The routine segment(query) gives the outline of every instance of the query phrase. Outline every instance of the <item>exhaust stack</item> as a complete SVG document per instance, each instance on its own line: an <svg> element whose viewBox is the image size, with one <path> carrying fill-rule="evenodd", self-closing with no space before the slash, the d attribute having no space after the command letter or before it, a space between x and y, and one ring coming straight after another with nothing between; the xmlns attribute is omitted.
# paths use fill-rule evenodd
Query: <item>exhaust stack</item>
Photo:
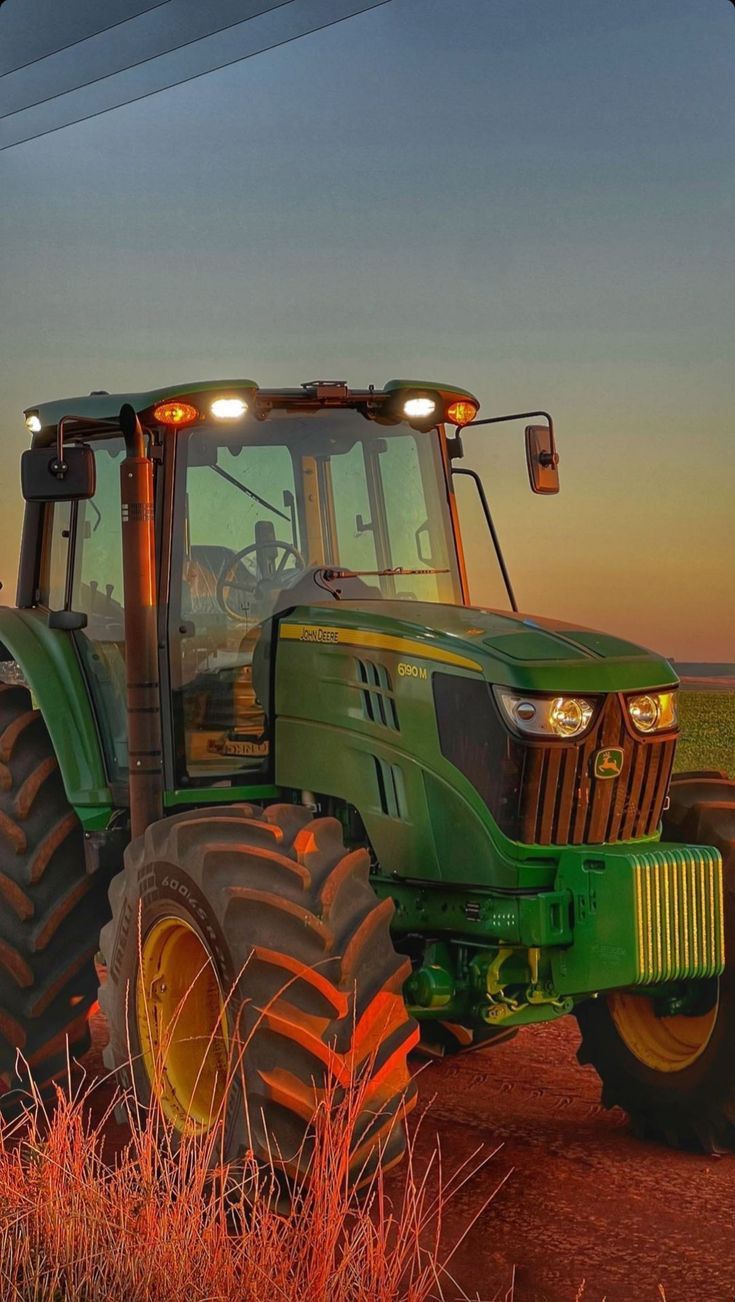
<svg viewBox="0 0 735 1302"><path fill-rule="evenodd" d="M147 827L163 816L163 773L157 635L153 462L147 454L143 430L134 407L126 402L120 410L120 425L127 451L120 470L126 659L131 833L134 838L142 835Z"/></svg>

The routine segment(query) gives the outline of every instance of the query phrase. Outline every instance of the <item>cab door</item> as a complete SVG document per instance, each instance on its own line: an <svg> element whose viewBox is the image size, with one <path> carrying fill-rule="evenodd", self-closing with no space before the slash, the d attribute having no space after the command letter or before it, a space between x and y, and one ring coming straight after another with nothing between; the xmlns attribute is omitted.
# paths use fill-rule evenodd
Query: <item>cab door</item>
<svg viewBox="0 0 735 1302"><path fill-rule="evenodd" d="M96 489L94 497L72 505L70 523L71 609L86 617L86 626L74 634L93 701L111 782L124 783L128 774L128 748L125 655L124 604L120 510L120 467L125 454L124 440L118 435L93 441L93 449L96 466Z"/></svg>

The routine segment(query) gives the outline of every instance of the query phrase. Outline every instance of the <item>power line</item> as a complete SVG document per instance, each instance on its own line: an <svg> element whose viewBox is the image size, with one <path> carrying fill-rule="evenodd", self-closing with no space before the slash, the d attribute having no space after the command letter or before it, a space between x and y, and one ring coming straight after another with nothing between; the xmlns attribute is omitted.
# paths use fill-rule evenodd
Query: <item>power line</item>
<svg viewBox="0 0 735 1302"><path fill-rule="evenodd" d="M23 63L6 68L0 74L0 78L25 70L37 63L73 48L91 39L95 36L104 34L147 13L170 4L173 0L153 0L153 3L147 3L133 12L101 27L92 29L87 34L65 44L54 48ZM1 6L4 0L0 0Z"/></svg>
<svg viewBox="0 0 735 1302"><path fill-rule="evenodd" d="M1 121L53 101L76 91L86 89L112 77L149 63L170 53L178 52L211 36L226 31L293 3L293 0L254 0L254 4L262 6L244 18L242 16L215 26L207 26L195 36L164 47L113 70L77 83L59 91L0 114ZM31 61L39 64L43 59ZM75 42L67 48L73 48ZM199 14L194 14L195 21ZM241 4L235 6L243 8Z"/></svg>
<svg viewBox="0 0 735 1302"><path fill-rule="evenodd" d="M165 86L150 90L124 100L119 104L111 105L58 125L44 129L21 140L0 146L0 153L88 120L92 120L130 104L137 103L161 93L175 86L187 84L192 81L261 54L284 46L304 37L330 28L373 9L392 3L392 0L361 0L357 7L350 12L288 36L245 54L226 59L212 67L176 80ZM286 4L293 0L285 0Z"/></svg>

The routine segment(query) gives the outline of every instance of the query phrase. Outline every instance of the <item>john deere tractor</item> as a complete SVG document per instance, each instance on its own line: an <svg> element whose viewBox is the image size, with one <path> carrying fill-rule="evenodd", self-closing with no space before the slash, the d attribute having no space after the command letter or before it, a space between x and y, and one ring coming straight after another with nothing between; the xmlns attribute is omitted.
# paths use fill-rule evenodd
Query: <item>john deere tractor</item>
<svg viewBox="0 0 735 1302"><path fill-rule="evenodd" d="M616 637L518 613L482 483L462 461L462 428L526 418L526 463L535 492L559 490L552 420L541 412L477 420L478 401L466 390L411 379L360 389L326 380L278 390L239 380L51 402L26 411L34 442L21 463L26 510L16 608L0 610L0 1079L9 1108L28 1071L44 1086L88 1046L87 1013L97 997L96 953L101 950L107 974L98 995L111 1033L105 1060L146 1104L153 1095L176 1134L205 1134L224 1115L228 1156L250 1149L290 1170L307 1160L310 1127L323 1098L338 1099L355 1073L363 1086L353 1137L353 1174L400 1155L403 1113L412 1101L408 1051L453 1052L506 1039L520 1026L577 1014L584 1056L602 1076L605 1102L625 1107L639 1128L677 1143L724 1147L733 1139L732 992L723 972L725 923L720 833L703 812L721 781L702 777L669 812L666 841L660 840L677 737L677 678L665 660ZM474 478L510 595L505 612L470 606L454 492L458 474Z"/></svg>

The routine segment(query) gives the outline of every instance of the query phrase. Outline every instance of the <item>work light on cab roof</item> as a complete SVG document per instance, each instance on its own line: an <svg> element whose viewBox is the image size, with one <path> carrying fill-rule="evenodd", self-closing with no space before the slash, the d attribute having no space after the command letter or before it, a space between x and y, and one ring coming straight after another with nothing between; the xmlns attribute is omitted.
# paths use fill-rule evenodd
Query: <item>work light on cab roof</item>
<svg viewBox="0 0 735 1302"><path fill-rule="evenodd" d="M215 418L223 420L238 420L247 413L248 405L244 400L236 396L224 396L216 399L210 404L210 412Z"/></svg>
<svg viewBox="0 0 735 1302"><path fill-rule="evenodd" d="M403 413L410 418L415 418L424 419L433 415L436 409L436 403L433 398L426 396L419 396L407 399L403 405Z"/></svg>
<svg viewBox="0 0 735 1302"><path fill-rule="evenodd" d="M446 422L459 426L470 423L479 412L479 401L466 391L452 387L402 379L388 381L383 392L388 396L386 415L392 413L394 418L405 419L416 429L427 430L438 424Z"/></svg>

